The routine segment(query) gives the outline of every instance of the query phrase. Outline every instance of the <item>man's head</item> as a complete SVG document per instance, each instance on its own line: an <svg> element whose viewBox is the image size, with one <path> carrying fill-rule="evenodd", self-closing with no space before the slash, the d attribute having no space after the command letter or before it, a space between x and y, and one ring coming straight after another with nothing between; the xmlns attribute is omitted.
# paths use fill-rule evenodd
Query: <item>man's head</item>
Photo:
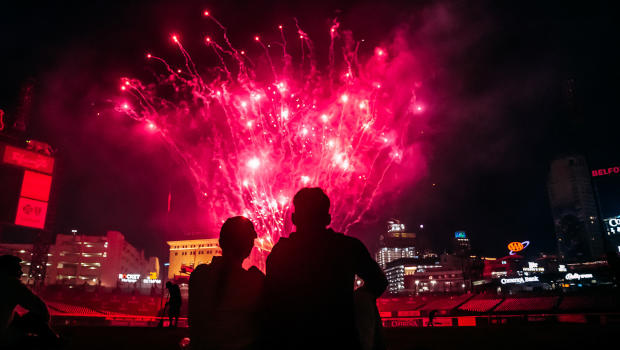
<svg viewBox="0 0 620 350"><path fill-rule="evenodd" d="M321 230L328 226L331 221L331 217L329 213L330 205L330 201L328 197L321 188L316 187L314 188L304 188L297 192L293 199L294 211L292 215L292 220L298 231L304 231Z"/></svg>
<svg viewBox="0 0 620 350"><path fill-rule="evenodd" d="M23 272L20 263L21 263L21 259L15 256L11 255L2 255L0 258L0 275L7 277L16 278L20 278Z"/></svg>
<svg viewBox="0 0 620 350"><path fill-rule="evenodd" d="M252 222L248 219L242 216L236 216L230 218L225 221L221 228L219 242L224 257L231 258L241 261L249 256L254 245L254 241L257 237L257 235Z"/></svg>

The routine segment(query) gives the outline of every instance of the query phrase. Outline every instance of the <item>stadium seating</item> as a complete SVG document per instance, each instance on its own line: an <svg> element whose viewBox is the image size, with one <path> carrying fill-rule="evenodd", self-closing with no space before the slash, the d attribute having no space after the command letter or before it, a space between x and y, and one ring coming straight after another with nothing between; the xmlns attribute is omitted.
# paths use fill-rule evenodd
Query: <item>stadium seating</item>
<svg viewBox="0 0 620 350"><path fill-rule="evenodd" d="M462 294L464 295L448 296L441 296L429 301L429 302L418 309L422 311L441 310L446 310L446 311L454 309L464 302L473 296L470 294Z"/></svg>
<svg viewBox="0 0 620 350"><path fill-rule="evenodd" d="M504 300L500 305L495 308L494 312L517 312L540 311L552 311L556 305L558 300L558 296L548 296L546 297L536 297L524 298L518 297L508 298Z"/></svg>
<svg viewBox="0 0 620 350"><path fill-rule="evenodd" d="M614 295L568 295L563 298L558 308L561 311L616 311L620 309L620 298Z"/></svg>
<svg viewBox="0 0 620 350"><path fill-rule="evenodd" d="M457 309L461 311L473 312L477 312L481 313L483 312L487 312L491 310L504 299L498 298L484 298L476 296L466 302Z"/></svg>
<svg viewBox="0 0 620 350"><path fill-rule="evenodd" d="M52 301L48 301L47 305L51 315L54 316L74 316L101 317L106 316L102 313L94 310L87 307L72 305L59 302Z"/></svg>

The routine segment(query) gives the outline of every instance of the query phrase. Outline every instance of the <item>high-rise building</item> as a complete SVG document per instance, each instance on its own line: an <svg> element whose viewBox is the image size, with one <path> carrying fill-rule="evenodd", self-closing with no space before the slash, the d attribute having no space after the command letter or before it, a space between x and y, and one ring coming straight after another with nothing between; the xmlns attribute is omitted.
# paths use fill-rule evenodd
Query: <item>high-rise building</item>
<svg viewBox="0 0 620 350"><path fill-rule="evenodd" d="M378 251L376 254L376 260L381 267L385 269L388 263L401 258L417 258L416 243L416 234L411 232L406 232L406 226L397 220L389 220L387 226L387 231L379 236L380 242L380 246Z"/></svg>
<svg viewBox="0 0 620 350"><path fill-rule="evenodd" d="M602 236L597 207L590 176L590 171L585 157L578 155L570 155L553 160L551 164L548 179L548 192L559 254L562 259L570 260L584 260L600 258L604 254Z"/></svg>
<svg viewBox="0 0 620 350"><path fill-rule="evenodd" d="M465 231L456 231L453 238L453 245L454 251L456 254L463 255L468 254L471 250L471 246L470 241Z"/></svg>

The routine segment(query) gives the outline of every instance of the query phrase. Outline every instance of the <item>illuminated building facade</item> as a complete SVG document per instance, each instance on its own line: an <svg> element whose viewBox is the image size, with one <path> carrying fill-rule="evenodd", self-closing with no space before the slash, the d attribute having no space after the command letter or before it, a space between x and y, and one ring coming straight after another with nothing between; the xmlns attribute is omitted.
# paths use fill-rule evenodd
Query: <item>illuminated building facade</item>
<svg viewBox="0 0 620 350"><path fill-rule="evenodd" d="M159 260L155 257L145 259L143 251L139 250L128 243L120 232L114 231L109 231L101 236L91 235L69 234L57 234L55 244L51 245L48 253L47 272L45 283L50 284L81 285L100 285L104 287L115 287L120 285L119 275L128 274L155 277L159 277ZM0 251L4 254L12 254L22 258L24 267L32 265L33 244L0 244ZM30 276L25 273L22 279L27 283ZM28 271L26 267L22 269Z"/></svg>
<svg viewBox="0 0 620 350"><path fill-rule="evenodd" d="M580 261L600 258L603 254L603 243L598 213L588 166L585 157L577 154L556 159L551 163L548 181L548 190L550 205L554 223L558 251L561 258L570 261Z"/></svg>
<svg viewBox="0 0 620 350"><path fill-rule="evenodd" d="M218 239L200 239L194 240L168 241L167 243L170 247L168 277L169 280L180 280L188 278L190 273L197 266L201 264L209 264L214 256L221 256L221 250Z"/></svg>
<svg viewBox="0 0 620 350"><path fill-rule="evenodd" d="M376 260L380 267L384 269L386 268L387 264L398 259L407 258L417 258L416 241L416 233L406 232L406 227L397 220L392 220L388 222L387 232L380 235L380 247L376 255Z"/></svg>
<svg viewBox="0 0 620 350"><path fill-rule="evenodd" d="M385 273L388 280L388 293L392 294L407 295L414 295L424 293L462 293L466 291L469 283L463 277L463 271L450 266L445 266L441 265L438 259L409 259L405 258L394 261L388 264L385 270Z"/></svg>
<svg viewBox="0 0 620 350"><path fill-rule="evenodd" d="M471 250L471 246L470 241L465 231L457 231L454 235L452 243L453 243L454 252L457 254L468 254Z"/></svg>

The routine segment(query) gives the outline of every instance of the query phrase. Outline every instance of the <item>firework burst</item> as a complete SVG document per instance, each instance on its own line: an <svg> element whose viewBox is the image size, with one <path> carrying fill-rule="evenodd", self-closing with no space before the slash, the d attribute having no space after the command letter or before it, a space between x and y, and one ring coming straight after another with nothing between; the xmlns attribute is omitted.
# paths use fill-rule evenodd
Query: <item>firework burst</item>
<svg viewBox="0 0 620 350"><path fill-rule="evenodd" d="M291 227L286 221L293 196L301 187L321 186L332 199L332 227L345 233L373 207L373 201L386 187L386 175L404 163L411 163L415 143L407 134L411 123L422 110L415 97L414 84L399 75L395 58L387 47L378 47L362 61L358 56L360 42L352 41L350 33L342 32L336 20L330 28L329 62L323 70L318 67L314 55L313 44L307 34L297 26L293 30L301 45L301 56L295 59L287 52L287 35L282 25L277 28L278 41L267 42L258 35L253 40L263 53L252 58L243 50L235 48L228 38L225 28L207 10L202 14L220 27L219 40L210 36L204 37L204 44L217 61L217 65L201 71L184 47L178 34L170 35L171 43L177 46L186 64L175 67L150 52L145 56L160 72L151 83L129 78L122 78L120 89L125 96L117 105L118 110L143 123L149 131L160 134L172 152L179 156L192 175L195 189L204 216L215 228L232 215L244 215L254 222L259 234L253 259L256 264Z"/></svg>

